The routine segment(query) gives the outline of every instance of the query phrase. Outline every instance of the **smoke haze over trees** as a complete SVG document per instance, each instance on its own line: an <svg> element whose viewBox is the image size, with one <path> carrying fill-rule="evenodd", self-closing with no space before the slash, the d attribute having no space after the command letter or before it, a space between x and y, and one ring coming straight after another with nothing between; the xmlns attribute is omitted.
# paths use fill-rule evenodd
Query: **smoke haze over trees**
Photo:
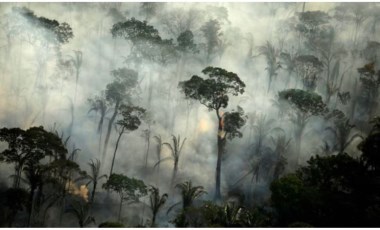
<svg viewBox="0 0 380 230"><path fill-rule="evenodd" d="M157 3L150 2L98 3L76 3L0 3L0 225L6 227L246 227L352 227L379 226L380 195L380 119L379 91L380 83L380 5L376 3Z"/></svg>

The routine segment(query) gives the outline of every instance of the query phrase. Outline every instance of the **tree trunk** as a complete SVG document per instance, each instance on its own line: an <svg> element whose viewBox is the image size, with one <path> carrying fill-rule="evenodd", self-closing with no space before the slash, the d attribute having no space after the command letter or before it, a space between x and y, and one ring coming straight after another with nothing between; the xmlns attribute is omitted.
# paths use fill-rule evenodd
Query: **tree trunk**
<svg viewBox="0 0 380 230"><path fill-rule="evenodd" d="M152 219L151 227L154 227L155 225L156 214L154 211Z"/></svg>
<svg viewBox="0 0 380 230"><path fill-rule="evenodd" d="M302 137L303 131L305 127L305 121L303 118L298 124L296 128L295 135L295 141L296 149L295 149L297 157L297 164L300 165L300 161L301 147Z"/></svg>
<svg viewBox="0 0 380 230"><path fill-rule="evenodd" d="M103 151L102 162L105 162L106 155L107 149L108 144L110 136L112 130L112 126L115 119L117 115L120 102L121 101L116 101L115 108L114 107L114 112L110 120L109 120L107 133L106 136Z"/></svg>
<svg viewBox="0 0 380 230"><path fill-rule="evenodd" d="M119 222L121 218L122 205L123 203L123 197L121 197L119 208L118 219Z"/></svg>
<svg viewBox="0 0 380 230"><path fill-rule="evenodd" d="M174 166L172 176L171 183L171 187L173 187L176 176L178 169L178 160L174 162Z"/></svg>
<svg viewBox="0 0 380 230"><path fill-rule="evenodd" d="M31 186L30 193L29 191L28 207L28 218L27 227L31 227L31 223L33 212L33 204L34 196L34 192L36 188L35 186Z"/></svg>
<svg viewBox="0 0 380 230"><path fill-rule="evenodd" d="M149 152L150 148L150 125L148 129L147 144L147 149L145 159L145 169L147 169L148 161Z"/></svg>
<svg viewBox="0 0 380 230"><path fill-rule="evenodd" d="M90 200L92 205L94 201L94 198L97 185L97 181L96 180L97 178L93 178L95 179L94 183L93 181L93 189L91 195L91 199Z"/></svg>
<svg viewBox="0 0 380 230"><path fill-rule="evenodd" d="M112 175L114 164L115 159L117 150L118 148L119 142L123 133L124 133L124 126L121 131L117 140L114 152L111 166L109 178Z"/></svg>
<svg viewBox="0 0 380 230"><path fill-rule="evenodd" d="M219 114L219 110L217 110L218 122L219 122L218 127L217 142L218 154L217 158L216 175L215 195L214 198L215 201L220 201L221 199L220 185L221 179L221 164L222 156L224 152L225 144L226 142L225 137L222 136L223 127L222 123L222 119Z"/></svg>

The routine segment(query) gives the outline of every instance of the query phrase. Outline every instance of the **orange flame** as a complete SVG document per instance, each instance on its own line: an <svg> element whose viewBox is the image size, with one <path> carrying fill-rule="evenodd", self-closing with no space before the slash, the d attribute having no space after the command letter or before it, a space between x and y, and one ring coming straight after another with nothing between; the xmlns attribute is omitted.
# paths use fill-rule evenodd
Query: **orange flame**
<svg viewBox="0 0 380 230"><path fill-rule="evenodd" d="M66 189L70 195L71 194L81 197L87 202L88 202L88 193L89 191L86 185L80 185L79 189L76 184L74 182L70 181L69 180L66 184Z"/></svg>

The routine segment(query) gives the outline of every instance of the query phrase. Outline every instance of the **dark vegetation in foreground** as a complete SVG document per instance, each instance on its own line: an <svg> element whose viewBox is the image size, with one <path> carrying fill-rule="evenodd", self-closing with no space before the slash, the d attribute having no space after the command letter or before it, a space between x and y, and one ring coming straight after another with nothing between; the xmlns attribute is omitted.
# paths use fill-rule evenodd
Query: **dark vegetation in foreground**
<svg viewBox="0 0 380 230"><path fill-rule="evenodd" d="M140 197L149 196L150 203L146 204L150 209L152 216L150 224L144 226L155 227L155 219L158 212L171 212L176 205L181 205L171 222L177 227L268 227L272 226L307 227L311 226L326 227L340 227L345 226L360 227L379 226L380 205L379 201L380 187L380 118L376 117L372 123L373 127L368 136L357 146L361 156L354 158L343 152L336 155L326 156L317 155L310 158L306 166L300 167L296 172L285 175L278 179L273 181L270 187L271 196L266 205L254 207L246 207L242 195L237 200L218 204L212 201L202 200L202 195L206 193L202 186L194 185L189 181L175 185L183 200L166 210L162 208L168 198L168 194L161 194L158 188L145 185L143 181L120 174L112 174L102 186L107 191L117 193L120 198L120 209L116 220L120 220L122 203L139 202ZM28 184L28 190L19 186L20 180L15 177L13 187L1 190L1 219L2 226L12 227L14 222L23 219L31 226L44 226L44 216L53 204L61 206L60 215L70 213L77 219L79 227L83 227L96 220L90 215L93 208L94 196L87 202L81 197L71 194L67 187L71 179L77 175L78 180L86 180L90 183L94 183L94 178L99 177L96 173L96 164L93 172L89 175L79 169L78 165L72 160L60 138L54 134L46 131L41 127L34 127L25 131L17 128L13 129L4 128L0 130L0 139L9 143L9 148L1 153L1 159L6 162L14 164L16 175L21 167L25 177L24 182ZM115 222L99 223L99 227L123 227L123 223ZM41 191L49 190L48 196Z"/></svg>
<svg viewBox="0 0 380 230"><path fill-rule="evenodd" d="M248 66L253 65L252 58L265 57L267 80L264 91L274 94L273 104L280 112L274 116L254 115L234 100L247 93L248 83L235 73L214 65L222 56L227 44L222 41L221 25L216 19L204 22L197 34L202 37L204 43L196 44L195 33L188 29L176 34L176 41L161 37L158 30L145 21L125 17L115 7L110 11L115 20L109 35L131 46L129 55L126 59L127 67L111 70L112 79L98 95L88 99L90 111L101 116L97 124L98 150L102 159L94 159L87 163L88 171L83 170L83 162L76 162L79 149L69 145L75 124L76 95L83 59L81 51L75 51L69 60L64 60L60 49L75 36L69 24L37 16L27 8L16 7L11 10L26 26L36 30L36 39L44 50L52 49L58 71L69 71L75 78L75 92L71 101L71 118L65 134L54 127L48 130L41 126L25 128L4 127L0 129L0 142L3 147L0 153L0 166L9 168L11 183L1 182L0 191L0 226L5 227L50 227L65 226L65 221L75 219L75 226L124 227L336 227L380 227L380 122L379 111L380 63L378 57L380 53L380 42L367 40L367 44L359 39L358 32L368 16L373 22L370 35L376 37L376 27L379 17L366 5L337 4L333 17L322 11L298 11L289 23L298 47L295 53L283 41L278 49L270 42L258 47L255 57L251 46L246 60ZM156 133L153 125L155 86L151 79L141 94L139 69L142 62L148 65L158 65L162 72L157 73L159 79L163 78L165 68L172 64L176 68L170 82L178 98L175 105L167 109L166 131L175 129L175 120L189 115L191 109L206 108L211 113L217 129L214 135L216 159L215 177L211 176L213 191L206 191L204 185L195 183L187 176L179 177L181 154L190 136L173 135L168 143ZM122 137L133 135L144 126L143 137L145 142L143 171L131 176L115 162L121 159L121 150L128 150L130 146L122 146ZM234 157L227 158L228 152L239 151L239 147L248 154L235 154L249 163L250 169L240 179L223 187L223 171L226 178L230 172L224 165ZM171 177L164 186L150 181L152 175L159 177L161 162L172 161ZM347 44L339 43L337 31L344 22L354 23L354 30ZM202 68L202 76L184 74L187 61L195 59ZM148 20L156 15L162 5L143 3L140 8ZM307 139L311 131L326 144L315 152ZM154 165L148 164L151 139L155 140L157 160ZM265 181L270 190L267 197L256 193L259 180ZM41 60L41 70L37 71L36 84L44 78L42 71L48 61ZM240 146L233 142L244 136L248 136L249 148L240 142ZM14 31L9 29L8 52L12 51L11 40ZM307 127L317 120L323 131ZM161 159L161 155L164 145L170 155ZM142 103L136 96L144 95L147 103ZM183 114L179 109L182 104L189 107ZM109 167L104 166L107 158L113 158ZM228 10L218 7L223 18ZM301 156L314 155L304 163ZM273 127L277 115L279 127ZM165 103L172 99L169 93ZM242 187L243 181L250 189ZM253 100L256 92L250 92Z"/></svg>

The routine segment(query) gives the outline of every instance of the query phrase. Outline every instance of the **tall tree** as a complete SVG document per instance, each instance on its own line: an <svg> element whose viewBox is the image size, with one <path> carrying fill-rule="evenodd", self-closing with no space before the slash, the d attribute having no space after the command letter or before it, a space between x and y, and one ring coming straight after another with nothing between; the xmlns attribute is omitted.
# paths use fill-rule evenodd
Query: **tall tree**
<svg viewBox="0 0 380 230"><path fill-rule="evenodd" d="M188 225L188 221L186 219L186 214L188 210L192 205L194 200L207 193L204 189L203 186L193 186L192 182L190 181L185 181L187 182L180 183L174 186L180 190L181 194L182 201L175 204L170 207L167 212L168 213L176 206L182 203L182 209L180 213L173 222L176 224L176 227L185 227Z"/></svg>
<svg viewBox="0 0 380 230"><path fill-rule="evenodd" d="M163 145L167 146L170 150L171 152L171 156L169 157L167 157L158 161L155 166L157 166L164 161L169 160L173 160L174 164L171 182L171 186L173 186L175 181L176 176L178 169L178 165L180 154L182 150L184 144L186 140L186 138L181 142L180 136L176 137L173 134L172 137L173 145L170 145L172 144L166 142L161 145Z"/></svg>
<svg viewBox="0 0 380 230"><path fill-rule="evenodd" d="M268 83L268 92L269 92L271 84L274 79L277 75L277 70L282 67L281 66L279 62L277 60L278 52L272 44L271 44L268 40L264 46L260 46L259 49L260 55L264 55L266 59L267 65L266 69L268 73L269 78Z"/></svg>
<svg viewBox="0 0 380 230"><path fill-rule="evenodd" d="M98 150L100 154L101 144L101 142L103 127L104 120L107 112L108 110L107 105L107 101L105 96L105 92L101 92L100 96L95 96L94 98L90 98L89 97L88 102L90 105L90 110L87 112L89 113L92 111L96 112L100 114L100 118L98 123L97 132L99 135L99 141Z"/></svg>
<svg viewBox="0 0 380 230"><path fill-rule="evenodd" d="M137 129L141 124L141 120L144 118L145 114L145 109L142 108L137 106L129 106L121 105L120 109L120 113L122 117L122 119L117 121L117 125L119 126L119 136L117 140L113 156L110 172L110 176L112 175L116 154L121 136L127 131L133 131Z"/></svg>
<svg viewBox="0 0 380 230"><path fill-rule="evenodd" d="M221 37L222 35L221 28L220 24L218 20L208 20L201 28L201 30L205 39L206 63L210 63L218 48L221 44Z"/></svg>
<svg viewBox="0 0 380 230"><path fill-rule="evenodd" d="M106 174L100 175L101 162L97 159L96 160L96 161L91 160L88 164L90 167L90 175L86 175L85 178L89 180L89 181L86 186L88 186L91 182L93 185L93 186L90 199L90 203L94 203L94 201L97 185L100 179L107 178L107 176Z"/></svg>
<svg viewBox="0 0 380 230"><path fill-rule="evenodd" d="M217 144L218 151L217 158L216 174L215 195L215 199L219 200L221 199L220 186L221 166L222 156L225 151L226 137L233 138L242 136L241 132L238 131L245 123L244 111L238 106L238 111L229 113L222 114L221 109L228 107L229 95L236 96L244 93L245 84L238 76L237 74L218 67L207 67L201 73L206 74L210 77L207 80L195 75L189 80L178 83L181 90L185 95L187 99L192 99L198 101L210 110L215 110L218 121Z"/></svg>
<svg viewBox="0 0 380 230"><path fill-rule="evenodd" d="M295 139L295 151L297 155L298 162L299 164L300 150L302 135L305 127L307 123L312 116L324 115L327 111L327 107L323 102L321 96L315 93L302 90L298 89L289 89L287 90L280 91L278 95L280 103L288 106L288 116L290 117L290 121L295 125L295 129L294 133Z"/></svg>
<svg viewBox="0 0 380 230"><path fill-rule="evenodd" d="M308 91L313 91L315 90L317 85L318 75L322 70L323 65L322 62L320 62L318 58L312 55L301 55L296 57L295 61L296 67L297 72L301 79L303 84L303 88Z"/></svg>
<svg viewBox="0 0 380 230"><path fill-rule="evenodd" d="M0 160L4 161L8 163L13 163L15 166L14 188L18 188L20 185L20 180L22 171L24 167L28 162L33 163L37 162L42 159L46 156L63 156L68 152L64 146L59 137L52 133L45 131L42 126L40 127L32 127L25 131L19 128L10 128L12 129L4 128L0 129L0 141L7 142L9 147L3 151L0 156Z"/></svg>
<svg viewBox="0 0 380 230"><path fill-rule="evenodd" d="M110 136L113 126L115 120L119 112L120 106L124 103L122 102L130 103L131 97L133 95L133 91L137 84L138 73L133 70L125 68L121 68L111 72L115 79L112 83L107 84L105 94L107 102L111 105L113 105L113 113L108 123L108 127L104 143L103 150L102 162L105 162L106 154L109 140Z"/></svg>
<svg viewBox="0 0 380 230"><path fill-rule="evenodd" d="M150 206L152 213L152 220L151 227L155 227L155 223L156 217L159 211L164 205L166 202L168 198L168 194L166 193L165 193L160 196L159 189L153 186L151 186L149 190L150 194Z"/></svg>

